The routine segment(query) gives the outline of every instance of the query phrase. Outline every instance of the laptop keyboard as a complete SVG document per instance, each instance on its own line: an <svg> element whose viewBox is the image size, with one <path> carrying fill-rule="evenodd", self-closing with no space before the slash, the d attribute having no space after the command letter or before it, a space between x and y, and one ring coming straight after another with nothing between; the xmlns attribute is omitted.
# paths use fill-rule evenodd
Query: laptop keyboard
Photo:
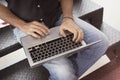
<svg viewBox="0 0 120 80"><path fill-rule="evenodd" d="M28 50L30 54L34 64L36 62L39 61L40 61L53 56L61 54L65 52L73 49L77 47L82 46L81 42L76 43L72 41L73 35L74 34L70 34L65 37L61 37L59 38L45 43L34 46L30 48L28 48Z"/></svg>

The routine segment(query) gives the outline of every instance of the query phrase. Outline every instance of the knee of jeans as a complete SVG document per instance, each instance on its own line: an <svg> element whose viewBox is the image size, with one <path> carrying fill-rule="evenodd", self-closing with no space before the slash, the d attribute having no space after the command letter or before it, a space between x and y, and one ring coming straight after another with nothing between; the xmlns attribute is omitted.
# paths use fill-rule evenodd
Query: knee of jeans
<svg viewBox="0 0 120 80"><path fill-rule="evenodd" d="M97 54L98 53L97 55L103 55L105 53L109 46L109 42L107 36L106 38L105 34L101 33L97 35L95 35L96 39L97 40L95 41L100 40L102 41L96 44L92 46L94 47L92 48L97 49L95 50Z"/></svg>
<svg viewBox="0 0 120 80"><path fill-rule="evenodd" d="M105 54L106 51L109 46L109 42L107 37L102 33L94 34L93 32L94 39L92 39L90 38L86 40L88 42L86 43L91 43L95 41L101 40L102 41L89 47L84 51L82 52L84 53L80 53L87 56L89 55L91 59L92 56L98 58ZM84 54L85 53L87 54Z"/></svg>
<svg viewBox="0 0 120 80"><path fill-rule="evenodd" d="M64 58L58 58L58 59L50 61L50 62L43 64L44 67L47 68L50 74L50 80L77 80L74 78L76 78L75 74L76 72L74 68L73 67L73 66L69 60Z"/></svg>
<svg viewBox="0 0 120 80"><path fill-rule="evenodd" d="M73 71L68 67L63 65L59 66L54 68L54 75L53 73L49 73L53 75L50 76L51 80L77 80L75 75Z"/></svg>
<svg viewBox="0 0 120 80"><path fill-rule="evenodd" d="M105 52L109 46L109 41L107 37L104 33L101 33L98 39L102 41L99 43L99 46L104 49Z"/></svg>

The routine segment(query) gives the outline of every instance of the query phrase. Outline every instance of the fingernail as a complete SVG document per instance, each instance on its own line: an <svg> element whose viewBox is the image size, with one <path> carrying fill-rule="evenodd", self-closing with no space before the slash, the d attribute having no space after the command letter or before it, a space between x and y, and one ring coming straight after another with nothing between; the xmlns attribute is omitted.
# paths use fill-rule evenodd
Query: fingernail
<svg viewBox="0 0 120 80"><path fill-rule="evenodd" d="M77 43L79 41L74 41Z"/></svg>
<svg viewBox="0 0 120 80"><path fill-rule="evenodd" d="M40 39L41 37L42 36L37 37Z"/></svg>
<svg viewBox="0 0 120 80"><path fill-rule="evenodd" d="M74 41L73 38L72 41Z"/></svg>
<svg viewBox="0 0 120 80"><path fill-rule="evenodd" d="M50 32L50 30L47 31Z"/></svg>
<svg viewBox="0 0 120 80"><path fill-rule="evenodd" d="M50 33L47 33L48 36Z"/></svg>
<svg viewBox="0 0 120 80"><path fill-rule="evenodd" d="M66 37L66 35L62 35L65 37Z"/></svg>

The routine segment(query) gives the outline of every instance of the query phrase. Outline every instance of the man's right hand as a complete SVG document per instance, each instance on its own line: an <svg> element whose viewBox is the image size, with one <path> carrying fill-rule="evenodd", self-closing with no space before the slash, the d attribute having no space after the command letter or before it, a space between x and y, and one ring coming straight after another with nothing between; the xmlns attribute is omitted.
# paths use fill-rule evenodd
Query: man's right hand
<svg viewBox="0 0 120 80"><path fill-rule="evenodd" d="M40 38L40 37L48 35L50 31L45 25L36 21L31 22L27 23L26 23L22 26L20 28L21 30L29 35L30 35L36 38Z"/></svg>
<svg viewBox="0 0 120 80"><path fill-rule="evenodd" d="M0 19L2 19L8 23L18 28L27 34L32 36L36 38L41 38L39 37L44 36L48 34L49 34L50 30L43 24L36 21L34 21L27 23L23 20L22 20L11 12L8 8L1 4L0 5L0 12L1 10L0 15Z"/></svg>

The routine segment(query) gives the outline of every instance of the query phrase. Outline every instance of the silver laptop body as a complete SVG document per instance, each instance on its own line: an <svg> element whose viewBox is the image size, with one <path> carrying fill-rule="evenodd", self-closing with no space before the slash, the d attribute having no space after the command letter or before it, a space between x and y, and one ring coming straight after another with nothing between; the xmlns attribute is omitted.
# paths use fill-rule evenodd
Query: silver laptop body
<svg viewBox="0 0 120 80"><path fill-rule="evenodd" d="M80 50L86 48L99 42L100 42L100 40L95 42L89 43L91 44L86 44L85 41L81 41L80 43L75 43L70 40L68 40L72 38L72 33L67 35L69 36L68 38L64 38L60 35L59 34L59 27L55 27L53 28L50 29L50 34L46 36L39 39L33 38L35 37L29 36L30 35L21 38L21 42L23 46L25 52L29 63L31 67L35 67L40 65L46 62L59 57L64 56L68 56L77 51L78 50ZM69 35L70 35L71 35L70 37Z"/></svg>

